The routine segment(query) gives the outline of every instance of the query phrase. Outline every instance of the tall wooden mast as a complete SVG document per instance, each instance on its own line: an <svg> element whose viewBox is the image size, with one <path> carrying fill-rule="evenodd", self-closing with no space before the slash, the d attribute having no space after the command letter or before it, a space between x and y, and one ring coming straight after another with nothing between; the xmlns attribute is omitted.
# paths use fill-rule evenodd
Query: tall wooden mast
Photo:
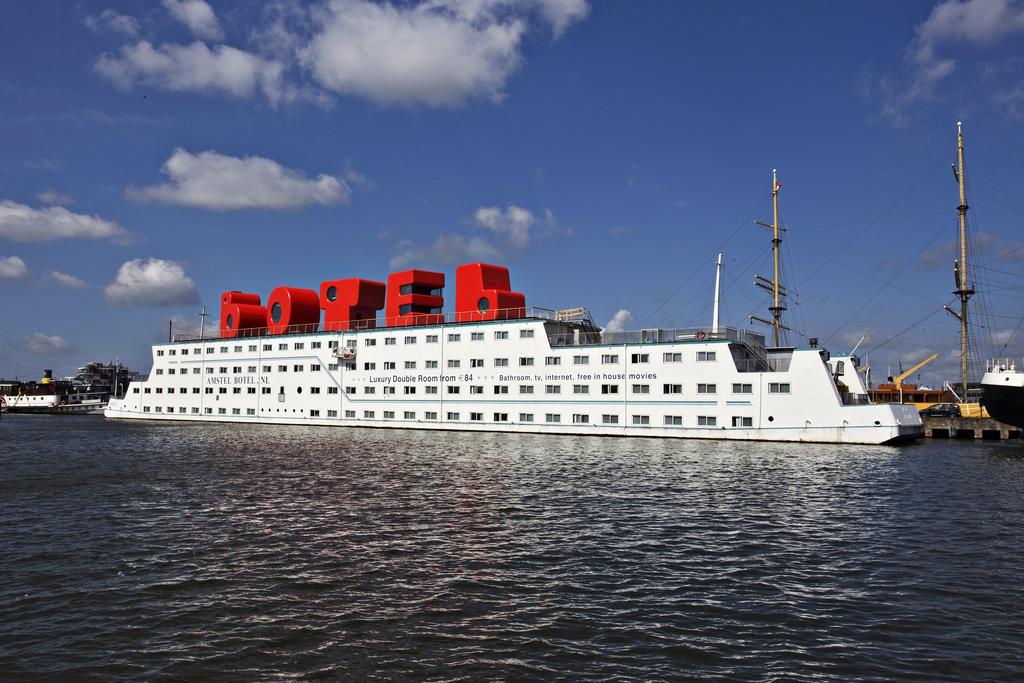
<svg viewBox="0 0 1024 683"><path fill-rule="evenodd" d="M957 122L957 165L952 169L958 184L959 194L958 216L959 230L959 258L954 260L954 275L956 288L953 293L960 299L960 312L954 311L947 306L946 310L959 320L961 328L961 382L962 400L966 403L969 377L969 344L968 303L970 298L975 292L968 280L966 214L969 208L966 197L964 150L964 137L962 131L962 122Z"/></svg>
<svg viewBox="0 0 1024 683"><path fill-rule="evenodd" d="M751 319L773 327L773 346L778 347L782 339L782 331L790 329L781 322L782 313L787 309L782 300L786 295L785 287L781 284L780 261L781 231L779 224L779 192L782 186L777 180L777 171L772 169L772 178L773 223L769 224L758 221L754 221L760 225L772 229L773 235L773 257L774 269L773 278L769 280L759 275L755 275L755 285L772 293L772 305L768 308L773 317L771 321L751 315Z"/></svg>
<svg viewBox="0 0 1024 683"><path fill-rule="evenodd" d="M968 388L968 302L974 291L968 283L967 252L966 217L968 206L966 198L964 155L964 140L961 122L957 122L957 141L959 200L958 210L960 254L959 264L954 263L954 271L957 281L957 289L954 293L960 298L961 304L960 318L961 328L961 373L962 389L965 402Z"/></svg>

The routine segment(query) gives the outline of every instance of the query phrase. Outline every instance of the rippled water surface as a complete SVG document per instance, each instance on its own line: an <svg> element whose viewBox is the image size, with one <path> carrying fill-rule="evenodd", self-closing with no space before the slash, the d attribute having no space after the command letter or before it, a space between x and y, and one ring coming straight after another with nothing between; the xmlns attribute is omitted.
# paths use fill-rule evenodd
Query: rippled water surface
<svg viewBox="0 0 1024 683"><path fill-rule="evenodd" d="M1024 446L938 441L900 448L851 447L318 428L109 422L99 418L4 416L0 431L0 678L9 679L114 680L419 680L542 679L611 680L704 678L730 680L1019 679L1024 673Z"/></svg>

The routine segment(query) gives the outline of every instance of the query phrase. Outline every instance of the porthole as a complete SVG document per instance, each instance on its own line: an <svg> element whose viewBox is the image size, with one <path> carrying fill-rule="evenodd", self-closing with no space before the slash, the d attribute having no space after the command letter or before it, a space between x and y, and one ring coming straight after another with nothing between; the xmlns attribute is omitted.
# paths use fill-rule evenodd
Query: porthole
<svg viewBox="0 0 1024 683"><path fill-rule="evenodd" d="M282 313L282 308L280 302L275 302L271 309L271 316L272 322L276 323L280 322L281 317Z"/></svg>
<svg viewBox="0 0 1024 683"><path fill-rule="evenodd" d="M327 300L332 302L336 301L337 291L336 286L333 285L327 288L326 295Z"/></svg>
<svg viewBox="0 0 1024 683"><path fill-rule="evenodd" d="M489 311L489 300L485 297L481 297L478 302L478 311L482 313Z"/></svg>
<svg viewBox="0 0 1024 683"><path fill-rule="evenodd" d="M298 387L297 389L297 393L301 394L302 392L302 387Z"/></svg>
<svg viewBox="0 0 1024 683"><path fill-rule="evenodd" d="M233 329L234 325L233 320L233 315L229 314L227 317L226 321L226 325L227 329Z"/></svg>
<svg viewBox="0 0 1024 683"><path fill-rule="evenodd" d="M774 417L773 416L769 416L768 419L769 422L773 422L774 421Z"/></svg>
<svg viewBox="0 0 1024 683"><path fill-rule="evenodd" d="M880 421L876 420L875 419L874 424L875 426L879 426L880 425Z"/></svg>

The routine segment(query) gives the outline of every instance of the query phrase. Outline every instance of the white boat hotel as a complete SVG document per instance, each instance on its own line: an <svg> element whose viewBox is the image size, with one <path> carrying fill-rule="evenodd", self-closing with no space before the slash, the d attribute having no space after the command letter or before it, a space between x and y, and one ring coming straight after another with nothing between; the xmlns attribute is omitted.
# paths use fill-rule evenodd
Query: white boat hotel
<svg viewBox="0 0 1024 683"><path fill-rule="evenodd" d="M321 283L320 292L278 286L263 307L257 295L226 291L222 299L220 337L206 339L183 336L153 346L152 370L145 380L132 382L124 398L111 400L105 413L110 418L567 434L879 444L920 437L922 424L913 406L870 403L853 356L837 357L820 348L766 347L764 336L714 323L709 329L650 329L610 333L595 326L587 309L550 310L526 307L523 295L510 291L508 269L474 262L457 268L457 304L454 313L442 314L444 274L418 270L390 274L387 284L353 278ZM375 319L387 296L386 317Z"/></svg>

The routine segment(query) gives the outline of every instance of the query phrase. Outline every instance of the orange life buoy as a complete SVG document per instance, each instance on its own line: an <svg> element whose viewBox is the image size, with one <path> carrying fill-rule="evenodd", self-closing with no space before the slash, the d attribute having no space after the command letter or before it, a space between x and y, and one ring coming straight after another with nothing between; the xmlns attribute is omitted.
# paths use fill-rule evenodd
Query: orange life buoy
<svg viewBox="0 0 1024 683"><path fill-rule="evenodd" d="M705 340L707 336L706 332L703 330L699 330L696 334L695 336L697 340Z"/></svg>

